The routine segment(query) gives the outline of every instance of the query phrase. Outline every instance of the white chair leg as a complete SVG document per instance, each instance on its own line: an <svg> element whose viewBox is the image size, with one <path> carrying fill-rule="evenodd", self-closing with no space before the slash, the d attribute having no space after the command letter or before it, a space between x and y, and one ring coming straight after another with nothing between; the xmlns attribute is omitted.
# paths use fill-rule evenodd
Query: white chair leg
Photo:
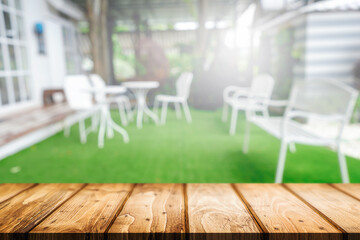
<svg viewBox="0 0 360 240"><path fill-rule="evenodd" d="M184 101L182 104L183 106L185 117L188 123L191 123L192 121L191 113L190 112L187 101Z"/></svg>
<svg viewBox="0 0 360 240"><path fill-rule="evenodd" d="M224 102L222 114L222 121L225 122L227 121L228 112L228 108L229 108L228 104Z"/></svg>
<svg viewBox="0 0 360 240"><path fill-rule="evenodd" d="M167 112L168 102L164 102L166 101L162 102L162 106L161 117L161 124L165 124L166 120Z"/></svg>
<svg viewBox="0 0 360 240"><path fill-rule="evenodd" d="M282 141L281 144L280 153L279 155L277 169L276 174L275 183L282 183L283 179L283 176L285 164L287 149L287 143L286 141Z"/></svg>
<svg viewBox="0 0 360 240"><path fill-rule="evenodd" d="M296 148L295 143L291 142L289 144L289 149L291 153L295 153L296 152Z"/></svg>
<svg viewBox="0 0 360 240"><path fill-rule="evenodd" d="M83 119L79 121L79 127L80 137L81 143L84 143L82 144L86 143L87 139L86 136L85 121L84 119Z"/></svg>
<svg viewBox="0 0 360 240"><path fill-rule="evenodd" d="M121 122L123 126L127 126L128 124L127 118L125 110L125 105L124 107L125 103L123 102L118 102L118 108L121 121Z"/></svg>
<svg viewBox="0 0 360 240"><path fill-rule="evenodd" d="M127 131L119 126L113 123L112 119L109 124L111 125L109 127L113 128L119 133L123 136L123 139L125 143L128 143L129 141L129 137Z"/></svg>
<svg viewBox="0 0 360 240"><path fill-rule="evenodd" d="M98 146L99 148L103 148L104 146L105 130L106 126L107 116L106 116L104 111L101 112L100 121L100 125L98 137Z"/></svg>
<svg viewBox="0 0 360 240"><path fill-rule="evenodd" d="M230 132L229 130L230 135L235 135L237 122L238 114L238 110L234 108L232 108L231 122L230 125Z"/></svg>
<svg viewBox="0 0 360 240"><path fill-rule="evenodd" d="M246 123L244 136L243 151L244 154L247 154L249 149L250 132L250 128L251 126L249 120L246 119Z"/></svg>
<svg viewBox="0 0 360 240"><path fill-rule="evenodd" d="M178 102L174 102L174 103L176 114L177 119L181 119L181 111L180 104Z"/></svg>
<svg viewBox="0 0 360 240"><path fill-rule="evenodd" d="M133 115L134 115L131 108L131 104L129 99L126 99L125 104L125 108L127 113L127 117L128 121L132 121L133 119Z"/></svg>
<svg viewBox="0 0 360 240"><path fill-rule="evenodd" d="M97 127L99 123L100 114L97 112L93 114L91 120L91 129L92 131L96 131Z"/></svg>
<svg viewBox="0 0 360 240"><path fill-rule="evenodd" d="M343 183L348 183L350 182L349 177L347 165L346 161L346 157L341 153L340 145L338 148L338 157L340 168L342 180Z"/></svg>

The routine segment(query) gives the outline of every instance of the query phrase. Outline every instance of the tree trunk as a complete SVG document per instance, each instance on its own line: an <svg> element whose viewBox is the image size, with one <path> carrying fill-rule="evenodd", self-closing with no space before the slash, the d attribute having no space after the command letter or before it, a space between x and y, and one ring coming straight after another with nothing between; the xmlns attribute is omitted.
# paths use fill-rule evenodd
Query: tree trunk
<svg viewBox="0 0 360 240"><path fill-rule="evenodd" d="M87 0L88 12L88 17L90 28L90 38L92 45L92 53L94 65L94 73L98 74L108 83L113 82L111 66L112 62L110 51L109 43L108 24L108 0Z"/></svg>
<svg viewBox="0 0 360 240"><path fill-rule="evenodd" d="M133 40L133 45L135 56L135 68L136 76L138 76L140 75L140 71L138 61L140 57L140 45L139 47L141 35L140 28L140 18L139 14L134 14L133 19L135 27L135 34Z"/></svg>

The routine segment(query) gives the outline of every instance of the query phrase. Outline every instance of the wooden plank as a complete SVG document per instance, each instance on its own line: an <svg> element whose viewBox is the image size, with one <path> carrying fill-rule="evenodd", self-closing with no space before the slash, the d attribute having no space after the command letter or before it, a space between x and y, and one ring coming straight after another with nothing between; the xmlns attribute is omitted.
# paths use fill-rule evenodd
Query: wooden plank
<svg viewBox="0 0 360 240"><path fill-rule="evenodd" d="M182 238L185 230L185 225L183 187L181 184L141 184L136 186L121 212L111 227L109 231L108 239L147 239L151 237L155 239L177 239Z"/></svg>
<svg viewBox="0 0 360 240"><path fill-rule="evenodd" d="M190 239L260 239L260 231L247 209L230 184L187 184L188 219L190 235Z"/></svg>
<svg viewBox="0 0 360 240"><path fill-rule="evenodd" d="M40 184L23 192L15 197L8 200L0 204L0 227L1 238L12 238L12 233L25 233L29 231L50 214L59 206L80 189L84 185L80 184Z"/></svg>
<svg viewBox="0 0 360 240"><path fill-rule="evenodd" d="M269 234L269 239L342 239L342 233L327 221L325 220L302 201L292 194L281 185L275 184L235 184L236 187L246 201L249 206L253 211L266 229Z"/></svg>
<svg viewBox="0 0 360 240"><path fill-rule="evenodd" d="M86 235L90 235L90 238L96 239L102 238L103 234L108 228L116 216L117 212L126 199L133 186L132 184L89 184L68 201L64 204L31 231L29 235L30 239L68 239L71 237L67 233L77 233L70 238L72 239L86 239Z"/></svg>
<svg viewBox="0 0 360 240"><path fill-rule="evenodd" d="M359 200L360 200L360 184L332 184L333 186L341 191L342 191L350 195Z"/></svg>
<svg viewBox="0 0 360 240"><path fill-rule="evenodd" d="M11 198L20 193L33 186L35 185L33 184L0 184L0 203L1 203Z"/></svg>
<svg viewBox="0 0 360 240"><path fill-rule="evenodd" d="M351 197L329 185L325 184L287 184L286 186L291 190L298 195L316 209L329 219L336 225L344 231L348 233L353 233L348 236L350 240L351 239L360 239L360 201L357 200Z"/></svg>

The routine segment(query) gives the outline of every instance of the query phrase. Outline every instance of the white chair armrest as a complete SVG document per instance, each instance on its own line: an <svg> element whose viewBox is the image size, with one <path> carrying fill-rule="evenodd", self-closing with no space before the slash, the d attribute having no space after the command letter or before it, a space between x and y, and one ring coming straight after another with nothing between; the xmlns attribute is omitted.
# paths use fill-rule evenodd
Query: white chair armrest
<svg viewBox="0 0 360 240"><path fill-rule="evenodd" d="M270 101L269 100L267 104L268 106L281 107L286 107L288 105L289 101L287 100L271 100Z"/></svg>
<svg viewBox="0 0 360 240"><path fill-rule="evenodd" d="M313 119L322 120L330 122L339 122L344 120L344 116L342 115L328 115L320 114L312 112L300 111L298 110L294 110L287 113L286 118L288 119L292 119L298 117L300 117L308 119Z"/></svg>
<svg viewBox="0 0 360 240"><path fill-rule="evenodd" d="M241 87L235 86L229 86L224 89L223 94L224 99L232 97L248 96L248 95L250 88Z"/></svg>

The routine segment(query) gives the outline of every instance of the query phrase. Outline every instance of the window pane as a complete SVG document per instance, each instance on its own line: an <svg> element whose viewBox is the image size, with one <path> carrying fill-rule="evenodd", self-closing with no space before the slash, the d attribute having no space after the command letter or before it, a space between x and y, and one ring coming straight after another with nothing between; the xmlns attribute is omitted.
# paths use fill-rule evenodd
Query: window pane
<svg viewBox="0 0 360 240"><path fill-rule="evenodd" d="M5 36L5 29L4 29L1 27L0 28L0 37ZM3 12L0 11L0 15L1 13L0 18L0 27L1 25L1 24L3 21L3 14L4 16Z"/></svg>
<svg viewBox="0 0 360 240"><path fill-rule="evenodd" d="M30 100L31 98L30 82L30 77L28 76L27 75L24 79L24 83L26 96L26 100Z"/></svg>
<svg viewBox="0 0 360 240"><path fill-rule="evenodd" d="M16 70L17 68L15 54L15 50L14 45L8 45L9 53L10 62L11 70Z"/></svg>
<svg viewBox="0 0 360 240"><path fill-rule="evenodd" d="M18 77L14 77L13 80L14 91L15 99L16 102L20 102L21 101L21 97L20 88L19 79Z"/></svg>
<svg viewBox="0 0 360 240"><path fill-rule="evenodd" d="M1 0L2 4L5 5L9 5L9 1L7 0Z"/></svg>
<svg viewBox="0 0 360 240"><path fill-rule="evenodd" d="M2 47L0 43L0 70L4 70L4 62L3 58Z"/></svg>
<svg viewBox="0 0 360 240"><path fill-rule="evenodd" d="M9 38L13 38L13 32L10 18L10 14L7 12L5 11L3 12L5 24L6 36Z"/></svg>
<svg viewBox="0 0 360 240"><path fill-rule="evenodd" d="M15 0L15 7L19 10L23 9L22 8L21 0Z"/></svg>
<svg viewBox="0 0 360 240"><path fill-rule="evenodd" d="M17 20L18 34L18 38L23 39L24 39L24 31L23 18L21 16L17 16Z"/></svg>
<svg viewBox="0 0 360 240"><path fill-rule="evenodd" d="M1 95L0 97L1 105L5 105L9 103L8 95L7 90L6 83L6 79L4 78L0 78L0 95Z"/></svg>
<svg viewBox="0 0 360 240"><path fill-rule="evenodd" d="M21 47L21 52L22 64L23 70L28 70L28 62L26 49L25 47Z"/></svg>

